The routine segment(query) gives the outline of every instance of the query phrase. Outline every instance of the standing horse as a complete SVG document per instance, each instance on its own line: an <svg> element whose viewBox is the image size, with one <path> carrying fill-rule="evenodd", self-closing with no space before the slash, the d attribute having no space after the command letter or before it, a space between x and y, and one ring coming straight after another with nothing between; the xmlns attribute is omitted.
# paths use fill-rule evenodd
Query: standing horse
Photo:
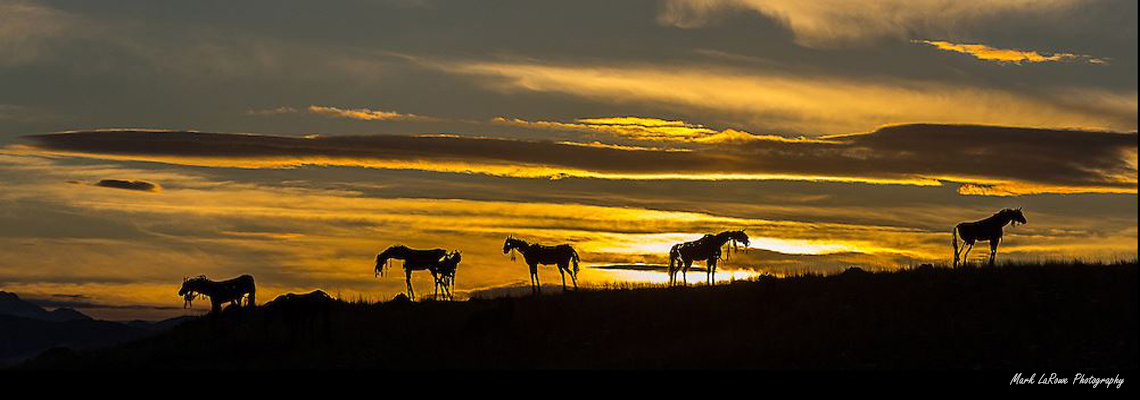
<svg viewBox="0 0 1140 400"><path fill-rule="evenodd" d="M985 219L979 221L958 223L952 231L952 244L954 251L954 266L957 267L960 261L960 255L957 238L961 237L963 243L968 246L965 250L965 254L961 254L961 261L963 265L968 259L968 253L973 247L976 241L989 241L991 250L989 260L989 266L994 265L998 246L1003 236L1003 227L1008 224L1024 224L1028 223L1020 208L1016 209L1004 209Z"/></svg>
<svg viewBox="0 0 1140 400"><path fill-rule="evenodd" d="M229 303L240 306L243 297L247 297L247 306L251 307L255 306L255 287L254 278L250 275L242 275L233 279L218 282L212 281L203 275L198 277L184 279L182 286L177 294L185 299L184 307L189 307L197 296L208 296L212 302L211 313L219 313L222 304Z"/></svg>
<svg viewBox="0 0 1140 400"><path fill-rule="evenodd" d="M533 294L540 294L540 285L537 266L541 264L546 265L556 264L562 277L562 286L564 293L566 289L565 279L566 273L570 273L574 289L578 290L576 276L579 271L579 256L575 249L566 243L554 246L547 246L535 243L531 244L525 241L511 237L505 240L502 253L506 254L512 250L518 250L523 256L524 260L529 266ZM572 261L573 269L569 268Z"/></svg>
<svg viewBox="0 0 1140 400"><path fill-rule="evenodd" d="M383 276L390 260L395 259L404 260L403 269L405 273L407 291L410 299L414 299L414 290L411 281L411 275L413 271L428 270L436 281L438 295L438 286L441 282L438 276L438 270L440 263L448 254L445 249L414 250L402 245L393 245L376 256L375 272L376 276ZM454 263L458 264L457 256Z"/></svg>
<svg viewBox="0 0 1140 400"><path fill-rule="evenodd" d="M440 288L442 288L446 297L453 300L452 288L454 287L456 273L458 264L461 260L461 253L458 251L453 251L439 261L436 267L431 269L435 283L435 297L438 299Z"/></svg>
<svg viewBox="0 0 1140 400"><path fill-rule="evenodd" d="M707 234L698 240L676 244L670 250L670 262L669 269L670 285L675 285L675 274L679 268L682 272L684 285L687 285L687 271L695 260L706 260L707 265L706 276L709 285L715 284L715 275L717 263L721 256L721 247L731 240L735 246L736 242L743 243L746 248L750 244L749 239L743 229L739 231L725 231L715 235Z"/></svg>

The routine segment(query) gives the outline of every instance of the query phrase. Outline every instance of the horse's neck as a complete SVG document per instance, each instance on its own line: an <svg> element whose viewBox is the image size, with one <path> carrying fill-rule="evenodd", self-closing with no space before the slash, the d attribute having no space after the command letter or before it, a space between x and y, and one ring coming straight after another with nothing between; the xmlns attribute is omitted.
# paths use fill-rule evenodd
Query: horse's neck
<svg viewBox="0 0 1140 400"><path fill-rule="evenodd" d="M197 292L204 294L212 294L215 290L216 285L215 282L208 280L201 280L195 287Z"/></svg>
<svg viewBox="0 0 1140 400"><path fill-rule="evenodd" d="M409 258L411 254L411 248L401 246L395 248L389 249L389 258L403 260L405 260Z"/></svg>
<svg viewBox="0 0 1140 400"><path fill-rule="evenodd" d="M1006 226L1012 221L1012 217L1004 214L999 213L992 216L986 219L987 224L1000 228Z"/></svg>
<svg viewBox="0 0 1140 400"><path fill-rule="evenodd" d="M715 245L718 248L723 245L731 239L731 235L727 232L723 232L719 234L712 237L709 242L711 245Z"/></svg>

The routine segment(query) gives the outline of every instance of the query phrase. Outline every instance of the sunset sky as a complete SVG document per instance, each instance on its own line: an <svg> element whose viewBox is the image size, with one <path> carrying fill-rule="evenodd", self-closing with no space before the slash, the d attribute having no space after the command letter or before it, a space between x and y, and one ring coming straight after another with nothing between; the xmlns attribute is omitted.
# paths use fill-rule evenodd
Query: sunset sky
<svg viewBox="0 0 1140 400"><path fill-rule="evenodd" d="M254 274L262 303L281 293L319 289L348 298L388 299L403 290L402 274L373 277L374 255L392 244L463 250L456 290L462 294L528 283L527 267L501 253L506 235L549 244L570 243L582 254L584 283L661 282L662 273L592 268L611 264L666 264L670 245L724 230L746 229L753 245L722 264L722 278L815 271L829 273L853 266L884 269L951 261L950 230L958 222L982 219L1005 207L1022 207L1029 224L1007 229L999 260L1133 259L1137 254L1137 2L1132 0L589 0L556 2L517 0L156 1L0 0L0 288L50 306L72 306L101 319L163 318L207 309L183 310L177 291L183 277L205 274L215 279ZM542 283L558 283L557 269L542 267ZM417 293L431 291L430 277L416 275ZM984 244L970 256L986 256Z"/></svg>

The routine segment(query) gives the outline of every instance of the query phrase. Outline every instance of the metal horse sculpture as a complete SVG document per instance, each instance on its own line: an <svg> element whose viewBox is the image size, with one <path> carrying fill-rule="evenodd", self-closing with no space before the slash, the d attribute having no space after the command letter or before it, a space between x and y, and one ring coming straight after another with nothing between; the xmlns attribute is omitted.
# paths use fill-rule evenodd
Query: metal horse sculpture
<svg viewBox="0 0 1140 400"><path fill-rule="evenodd" d="M503 253L506 254L512 250L516 250L523 254L524 261L529 265L532 288L532 293L537 294L541 291L537 268L539 264L546 265L556 264L562 277L562 289L566 291L565 273L570 273L574 289L578 290L576 276L579 271L579 256L575 249L566 243L554 246L548 246L535 243L531 244L525 241L511 237L507 237L503 247ZM569 268L572 262L573 268ZM512 260L515 258L512 253Z"/></svg>
<svg viewBox="0 0 1140 400"><path fill-rule="evenodd" d="M431 270L435 281L435 297L439 299L440 289L443 288L444 296L450 299L454 299L452 291L455 281L455 277L458 265L461 260L461 252L457 251L453 251L439 261L438 265Z"/></svg>
<svg viewBox="0 0 1140 400"><path fill-rule="evenodd" d="M458 252L453 252L451 256L445 249L414 250L402 245L395 245L388 248L376 256L375 272L376 276L383 276L390 260L395 259L404 260L403 269L405 273L407 291L410 299L415 299L414 291L411 281L411 275L413 271L426 270L431 273L436 284L437 296L439 288L444 281L450 283L454 278L454 270L460 259ZM451 266L450 277L440 278L440 272L444 267L445 259L455 264ZM446 292L450 293L449 287Z"/></svg>
<svg viewBox="0 0 1140 400"><path fill-rule="evenodd" d="M737 242L741 243L746 247L750 244L749 239L743 230L738 231L725 231L715 235L707 234L698 240L676 244L670 250L670 262L669 269L670 285L676 284L675 275L677 271L681 270L683 277L683 283L687 286L687 271L695 260L706 260L707 264L706 277L710 285L715 284L715 274L718 261L721 257L721 249L727 242L732 241L734 248Z"/></svg>
<svg viewBox="0 0 1140 400"><path fill-rule="evenodd" d="M954 266L957 267L960 261L964 264L968 257L969 252L977 241L989 241L990 247L989 266L994 264L998 246L1002 239L1004 226L1008 224L1026 224L1027 222L1020 208L1016 209L1004 209L985 219L973 222L965 222L957 224L953 231L952 245L954 250ZM959 236L967 247L964 254L960 254L958 243Z"/></svg>
<svg viewBox="0 0 1140 400"><path fill-rule="evenodd" d="M185 299L184 307L190 307L194 299L199 296L208 296L211 301L211 313L219 313L222 304L229 303L240 307L242 298L247 298L247 306L251 307L255 306L255 285L254 278L250 275L242 275L233 279L217 282L211 281L205 275L197 277L184 279L182 286L177 294Z"/></svg>

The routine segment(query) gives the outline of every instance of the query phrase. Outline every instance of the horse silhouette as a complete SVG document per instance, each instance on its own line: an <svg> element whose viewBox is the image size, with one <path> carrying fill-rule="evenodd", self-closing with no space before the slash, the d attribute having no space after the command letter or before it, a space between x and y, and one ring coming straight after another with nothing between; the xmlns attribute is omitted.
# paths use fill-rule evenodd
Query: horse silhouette
<svg viewBox="0 0 1140 400"><path fill-rule="evenodd" d="M715 284L715 275L717 263L721 256L721 247L733 240L734 249L737 242L743 243L746 248L749 244L749 239L743 229L739 231L725 231L715 235L707 234L698 240L676 244L669 250L670 261L669 268L670 286L675 285L675 276L677 271L681 270L683 277L683 283L687 286L687 272L695 260L707 260L706 279L710 285Z"/></svg>
<svg viewBox="0 0 1140 400"><path fill-rule="evenodd" d="M403 268L405 272L406 286L409 298L414 300L415 296L411 280L412 271L426 270L431 273L436 285L436 297L440 287L444 282L450 283L454 278L454 271L460 259L458 252L453 252L454 256L449 256L448 252L443 249L415 250L403 245L393 245L376 256L375 272L376 276L383 276L390 260L395 259L403 260ZM449 267L451 276L442 279L440 273ZM443 264L444 259L450 259L452 264L448 266ZM444 289L450 294L449 287Z"/></svg>
<svg viewBox="0 0 1140 400"><path fill-rule="evenodd" d="M506 254L512 250L516 250L523 254L524 261L529 265L532 288L532 293L537 294L541 293L537 265L557 265L562 278L562 286L564 293L566 289L565 274L570 273L574 289L578 290L576 276L579 271L579 256L575 249L568 244L562 244L551 246L529 243L523 240L508 236L505 241L502 252ZM573 269L569 267L573 262ZM512 260L515 258L512 253Z"/></svg>
<svg viewBox="0 0 1140 400"><path fill-rule="evenodd" d="M433 271L433 277L435 281L435 297L439 299L440 289L443 288L444 296L449 299L454 300L452 289L454 286L456 273L458 265L461 260L461 252L457 251L453 251L439 261L438 265Z"/></svg>
<svg viewBox="0 0 1140 400"><path fill-rule="evenodd" d="M958 223L953 230L952 244L954 251L954 266L957 267L960 261L964 264L968 259L968 254L977 241L989 241L991 249L989 259L990 267L994 264L998 246L1002 239L1004 226L1008 224L1026 224L1027 222L1020 208L1016 209L1004 209L985 219L973 222ZM960 255L958 244L958 237L968 246L965 250L965 254Z"/></svg>
<svg viewBox="0 0 1140 400"><path fill-rule="evenodd" d="M211 314L220 312L222 303L230 303L240 307L242 298L247 298L247 306L252 307L256 305L255 296L255 285L254 278L250 275L243 275L229 280L214 282L203 275L192 278L184 278L182 286L177 294L185 299L184 307L190 307L194 299L199 296L209 297L211 301Z"/></svg>

